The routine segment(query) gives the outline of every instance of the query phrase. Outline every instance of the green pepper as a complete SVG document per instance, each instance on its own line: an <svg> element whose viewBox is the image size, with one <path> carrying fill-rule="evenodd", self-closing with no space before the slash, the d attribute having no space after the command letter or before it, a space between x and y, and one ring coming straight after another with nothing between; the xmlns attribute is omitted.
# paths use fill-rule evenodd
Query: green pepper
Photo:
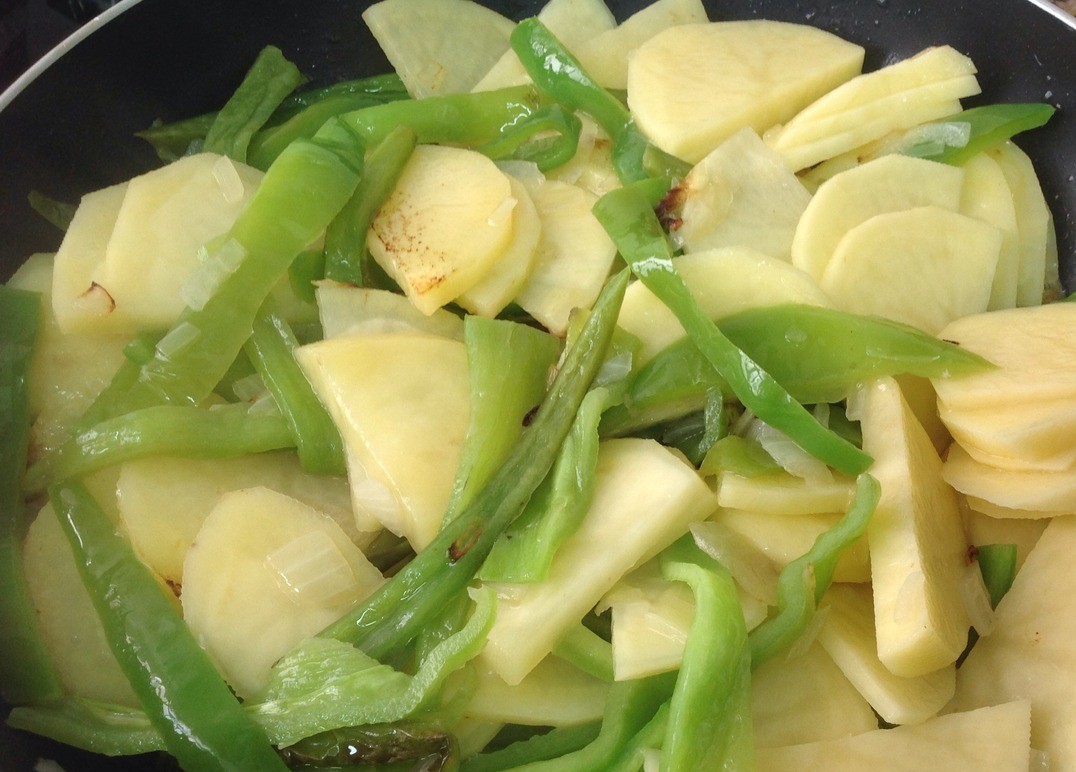
<svg viewBox="0 0 1076 772"><path fill-rule="evenodd" d="M630 186L609 192L595 203L594 212L637 277L670 308L708 361L720 374L742 404L765 422L785 433L806 451L847 474L857 474L867 469L872 461L868 455L820 425L770 374L746 353L735 346L704 313L676 271L667 239L645 193Z"/></svg>
<svg viewBox="0 0 1076 772"><path fill-rule="evenodd" d="M992 607L996 608L998 604L1011 587L1016 574L1017 566L1017 546L1013 544L991 544L975 546L976 559L984 580L990 599Z"/></svg>
<svg viewBox="0 0 1076 772"><path fill-rule="evenodd" d="M362 177L354 194L329 225L326 233L324 249L326 278L334 281L372 287L383 286L392 279L382 279L382 272L372 260L367 247L366 237L375 216L392 191L415 147L418 138L408 125L400 125L388 133L370 152L365 162Z"/></svg>
<svg viewBox="0 0 1076 772"><path fill-rule="evenodd" d="M299 345L288 323L280 316L267 310L255 321L252 335L246 345L247 353L275 400L292 433L302 467L309 472L342 476L346 474L343 443L337 428L294 359L293 351Z"/></svg>
<svg viewBox="0 0 1076 772"><path fill-rule="evenodd" d="M287 96L305 80L296 66L286 59L278 47L268 46L261 51L237 90L217 115L206 134L202 150L226 155L239 162L246 162L248 147L253 136L266 122Z"/></svg>
<svg viewBox="0 0 1076 772"><path fill-rule="evenodd" d="M1018 133L1043 126L1056 111L1053 106L1041 103L1022 104L1014 103L982 106L968 109L936 123L968 124L969 138L966 144L959 146L940 146L935 141L913 145L900 151L904 154L960 166L973 156L1010 138Z"/></svg>
<svg viewBox="0 0 1076 772"><path fill-rule="evenodd" d="M599 721L585 724L555 728L544 734L537 734L525 740L518 741L497 750L489 751L471 757L461 764L461 772L499 772L525 766L532 763L556 759L562 756L573 753L587 746L597 738L602 726Z"/></svg>
<svg viewBox="0 0 1076 772"><path fill-rule="evenodd" d="M4 335L0 343L0 394L4 395L0 409L0 589L0 693L9 704L43 703L60 697L62 689L41 638L35 610L25 581L22 564L22 543L27 524L21 482L28 451L30 419L29 412L29 370L40 321L40 295L0 284L0 313L4 326Z"/></svg>
<svg viewBox="0 0 1076 772"><path fill-rule="evenodd" d="M111 756L134 755L165 750L163 738L142 710L111 705L72 696L67 696L48 704L29 707L15 707L6 721L13 728L37 734L71 746L92 752Z"/></svg>
<svg viewBox="0 0 1076 772"><path fill-rule="evenodd" d="M558 167L570 160L576 154L582 123L575 114L555 104L543 108L505 129L497 139L475 148L494 160L511 159L533 162L543 172Z"/></svg>
<svg viewBox="0 0 1076 772"><path fill-rule="evenodd" d="M69 482L51 487L50 498L75 555L75 561L100 618L108 644L154 727L161 733L167 750L188 770L286 770L261 728L245 713L183 621L172 601L83 485Z"/></svg>
<svg viewBox="0 0 1076 772"><path fill-rule="evenodd" d="M568 49L536 18L530 18L518 23L511 36L511 45L530 77L539 88L554 100L570 110L580 110L590 115L613 140L613 162L621 181L626 184L650 177L644 165L644 159L650 144L636 127L626 106L594 81Z"/></svg>
<svg viewBox="0 0 1076 772"><path fill-rule="evenodd" d="M739 770L751 768L753 759L750 702L751 649L735 583L727 570L700 550L688 535L672 546L661 555L662 576L667 580L686 582L694 593L696 609L670 705L667 730L662 748L662 770L719 769Z"/></svg>
<svg viewBox="0 0 1076 772"><path fill-rule="evenodd" d="M434 541L377 592L321 634L353 643L377 659L408 644L427 621L435 617L444 605L472 580L500 534L511 524L550 469L589 386L601 366L613 329L628 278L626 270L610 279L597 300L585 328L568 352L555 378L529 426L525 429L500 468L458 517L442 529Z"/></svg>
<svg viewBox="0 0 1076 772"><path fill-rule="evenodd" d="M880 496L880 487L876 480L868 474L861 474L857 479L855 496L849 510L838 523L818 537L809 551L784 567L778 579L776 612L749 634L752 657L752 667L756 668L765 661L790 645L805 631L815 613L817 605L830 585L836 565L842 553L865 532Z"/></svg>
<svg viewBox="0 0 1076 772"><path fill-rule="evenodd" d="M585 625L581 623L571 629L557 642L553 650L554 655L572 664L578 668L604 681L611 682L615 681L611 644Z"/></svg>

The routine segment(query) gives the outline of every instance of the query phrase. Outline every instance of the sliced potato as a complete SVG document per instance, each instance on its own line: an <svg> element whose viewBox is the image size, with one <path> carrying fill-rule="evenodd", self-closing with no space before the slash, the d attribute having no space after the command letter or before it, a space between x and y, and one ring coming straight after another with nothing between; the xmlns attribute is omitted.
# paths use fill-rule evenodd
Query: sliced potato
<svg viewBox="0 0 1076 772"><path fill-rule="evenodd" d="M657 34L637 50L628 63L628 103L641 131L662 150L694 163L702 159L728 137L747 126L760 133L791 118L805 106L861 72L864 49L814 27L774 21L752 20L683 25Z"/></svg>
<svg viewBox="0 0 1076 772"><path fill-rule="evenodd" d="M749 308L794 303L831 307L832 303L810 276L785 262L742 247L728 247L684 255L675 259L675 266L694 297L708 316L715 320ZM664 303L639 281L628 286L618 320L618 325L643 341L638 357L640 365L650 360L661 350L684 337L686 333L675 316Z"/></svg>
<svg viewBox="0 0 1076 772"><path fill-rule="evenodd" d="M869 704L856 690L821 646L816 641L801 654L775 657L765 662L753 672L751 682L751 703L752 725L756 749L838 739L877 729L877 719Z"/></svg>
<svg viewBox="0 0 1076 772"><path fill-rule="evenodd" d="M541 221L541 235L536 251L534 266L528 279L516 297L517 303L554 334L563 335L567 330L570 313L577 308L589 309L597 297L609 273L616 254L616 247L591 211L596 199L594 195L574 185L550 179L527 187Z"/></svg>
<svg viewBox="0 0 1076 772"><path fill-rule="evenodd" d="M955 409L943 404L939 406L939 414L954 438L971 457L982 463L1003 469L1037 471L1060 471L1076 465L1076 447L1072 440L1076 433L1076 400L1062 399L1038 402L1018 402L968 409Z"/></svg>
<svg viewBox="0 0 1076 772"><path fill-rule="evenodd" d="M470 91L509 48L509 37L514 27L511 20L470 0L383 0L365 9L362 17L412 97L421 98L435 95Z"/></svg>
<svg viewBox="0 0 1076 772"><path fill-rule="evenodd" d="M536 16L570 52L577 53L580 47L595 37L616 27L616 20L602 0L549 0ZM509 48L475 86L472 91L485 91L525 84L531 81L517 55Z"/></svg>
<svg viewBox="0 0 1076 772"><path fill-rule="evenodd" d="M834 478L827 482L810 482L787 473L778 473L753 477L747 477L723 470L718 478L718 504L724 508L740 509L769 514L788 515L825 514L845 511L849 505L854 493L854 482L843 475Z"/></svg>
<svg viewBox="0 0 1076 772"><path fill-rule="evenodd" d="M951 321L986 310L1002 243L1002 234L997 228L939 207L928 206L877 215L850 230L841 240L822 277L820 285L838 308L854 313L879 315L936 334Z"/></svg>
<svg viewBox="0 0 1076 772"><path fill-rule="evenodd" d="M1039 307L1005 310L971 316L955 321L940 332L940 337L952 341L992 362L998 368L958 378L932 379L942 407L954 410L969 410L1009 404L1030 404L1071 399L1076 392L1076 369L1073 365L1076 347L1071 331L1076 327L1076 303L1055 303Z"/></svg>
<svg viewBox="0 0 1076 772"><path fill-rule="evenodd" d="M1056 250L1056 241L1051 216L1030 158L1011 141L1007 141L990 152L991 156L999 165L1008 183L1015 205L1018 259L1016 304L1020 306L1036 306L1042 303L1044 286L1048 277L1047 264L1051 246Z"/></svg>
<svg viewBox="0 0 1076 772"><path fill-rule="evenodd" d="M1009 591L997 606L994 631L976 644L958 672L957 692L948 710L967 710L1011 700L1030 699L1032 708L1031 744L1049 756L1051 769L1076 769L1076 735L1071 731L1076 718L1076 703L1072 699L1076 675L1071 663L1071 645L1076 636L1076 572L1072 572L1072 557L1076 552L1076 517L1061 517L1051 522L1028 557Z"/></svg>
<svg viewBox="0 0 1076 772"><path fill-rule="evenodd" d="M772 772L798 772L809 769L824 769L830 772L860 772L867 769L883 769L889 772L920 772L927 769L943 769L952 772L1022 772L1027 769L1030 751L1029 728L1031 720L1028 701L1018 701L967 712L937 717L918 725L871 731L849 738L760 750L755 758L759 768Z"/></svg>
<svg viewBox="0 0 1076 772"><path fill-rule="evenodd" d="M808 551L820 535L835 526L842 517L840 513L787 515L721 508L712 518L741 536L782 568ZM867 539L862 537L851 544L838 561L834 574L834 581L856 583L870 581L871 571Z"/></svg>
<svg viewBox="0 0 1076 772"><path fill-rule="evenodd" d="M475 690L464 710L467 717L529 726L572 726L602 719L610 684L580 670L555 656L544 658L518 685L510 686L488 668L476 667L478 678Z"/></svg>
<svg viewBox="0 0 1076 772"><path fill-rule="evenodd" d="M960 112L959 99L979 93L974 64L967 57L946 45L928 49L910 58L848 81L805 108L783 126L768 132L764 138L784 156L789 167L797 171L884 137L888 134Z"/></svg>
<svg viewBox="0 0 1076 772"><path fill-rule="evenodd" d="M408 160L394 188L374 219L366 242L373 257L398 283L418 309L428 315L468 290L485 277L510 243L512 235L512 212L516 205L508 178L493 162L476 151L435 145L419 145Z"/></svg>
<svg viewBox="0 0 1076 772"><path fill-rule="evenodd" d="M498 584L498 613L480 659L509 684L517 684L546 656L571 625L576 624L624 574L685 534L691 522L705 518L715 505L713 495L688 463L650 439L617 439L603 442L599 451L594 498L587 516L557 552L545 581L532 584Z"/></svg>
<svg viewBox="0 0 1076 772"><path fill-rule="evenodd" d="M205 648L233 688L243 698L256 698L268 683L272 665L295 646L341 617L351 606L373 592L384 581L379 571L369 562L332 519L301 502L265 488L250 488L226 493L205 520L184 560L182 601L184 617L200 644Z"/></svg>
<svg viewBox="0 0 1076 772"><path fill-rule="evenodd" d="M484 277L475 285L460 295L457 300L459 305L476 315L493 318L513 300L529 278L535 263L542 230L542 223L532 199L523 184L509 176L512 194L517 202L512 215L512 240Z"/></svg>
<svg viewBox="0 0 1076 772"><path fill-rule="evenodd" d="M65 692L72 696L137 708L140 704L110 649L97 613L82 581L69 544L51 505L46 504L31 524L22 547L22 563L28 591L36 613L42 640Z"/></svg>
<svg viewBox="0 0 1076 772"><path fill-rule="evenodd" d="M658 33L669 28L693 23L706 22L708 18L701 0L657 0L635 13L616 27L581 43L576 53L585 70L601 85L608 89L623 90L627 88L629 67L629 61L640 46Z"/></svg>
<svg viewBox="0 0 1076 772"><path fill-rule="evenodd" d="M894 674L907 677L921 676L954 663L966 645L970 622L961 591L968 549L956 496L942 479L942 464L931 441L911 411L893 378L883 378L863 386L854 398L854 413L861 421L864 450L875 458L870 470L881 486L881 497L868 527L878 657Z"/></svg>
<svg viewBox="0 0 1076 772"><path fill-rule="evenodd" d="M389 291L326 282L319 285L316 291L317 301L323 332L326 339L359 334L374 334L406 331L427 333L462 341L464 336L462 319L450 312L440 308L428 316L420 312L403 296Z"/></svg>
<svg viewBox="0 0 1076 772"><path fill-rule="evenodd" d="M956 212L960 205L963 173L958 167L899 155L892 155L876 159L836 175L821 185L806 208L797 226L791 248L792 263L820 281L841 239L851 230L876 215L924 206L936 206Z"/></svg>
<svg viewBox="0 0 1076 772"><path fill-rule="evenodd" d="M784 165L782 159L767 146L751 128L744 128L727 139L695 166L681 184L676 195L679 205L679 224L674 226L674 236L683 242L685 251L690 252L726 246L747 246L771 257L789 259L796 226L811 198L804 186Z"/></svg>
<svg viewBox="0 0 1076 772"><path fill-rule="evenodd" d="M139 557L160 576L178 586L182 583L183 561L203 522L225 493L245 488L266 487L301 501L333 518L349 537L362 547L370 542L379 523L357 523L352 511L349 488L345 479L309 474L302 469L293 452L275 452L228 459L147 458L124 463L120 469L116 492L120 515L127 533Z"/></svg>
<svg viewBox="0 0 1076 772"><path fill-rule="evenodd" d="M1019 263L1016 212L1013 195L1001 166L988 153L979 153L964 163L964 186L961 198L960 212L994 226L1002 232L1002 241L997 268L987 311L1016 306Z"/></svg>
<svg viewBox="0 0 1076 772"><path fill-rule="evenodd" d="M951 665L921 676L909 678L894 675L878 658L870 587L866 585L833 585L823 599L823 606L828 606L827 616L818 633L818 641L845 675L883 720L893 724L918 724L934 716L948 703L955 691L956 667Z"/></svg>
<svg viewBox="0 0 1076 772"><path fill-rule="evenodd" d="M295 357L338 426L346 448L353 503L357 512L366 512L395 534L405 536L417 551L428 544L439 531L458 467L470 413L470 389L465 345L461 342L429 334L398 332L336 338L297 348Z"/></svg>
<svg viewBox="0 0 1076 772"><path fill-rule="evenodd" d="M1043 516L1062 514L1076 514L1076 466L1059 471L1013 470L1001 469L975 461L960 445L953 445L942 470L945 480L957 490L969 496L975 497L1008 509L1041 512Z"/></svg>

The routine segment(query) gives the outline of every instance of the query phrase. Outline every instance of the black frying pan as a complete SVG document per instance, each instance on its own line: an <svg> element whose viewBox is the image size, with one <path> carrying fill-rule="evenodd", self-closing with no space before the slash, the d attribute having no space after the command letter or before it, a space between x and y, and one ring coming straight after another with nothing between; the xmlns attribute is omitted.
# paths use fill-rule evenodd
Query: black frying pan
<svg viewBox="0 0 1076 772"><path fill-rule="evenodd" d="M368 0L224 0L143 0L124 9L26 84L24 79L0 98L0 278L7 278L31 252L56 250L61 234L30 210L25 198L31 189L74 203L83 193L126 179L158 164L152 151L132 134L158 118L172 120L216 109L227 99L262 45L275 43L318 84L385 71L389 66L359 17ZM713 20L760 17L815 24L867 47L866 69L873 69L934 44L949 44L973 57L984 93L972 103L1048 101L1061 109L1048 126L1022 137L1020 144L1034 160L1056 222L1063 285L1076 291L1076 22L1040 0L705 0ZM4 728L0 728L0 768L6 772L29 770L40 756L57 759L68 772L126 769L169 769L167 759L98 760ZM545 0L483 0L514 19L534 14ZM624 18L649 0L606 0L618 18Z"/></svg>

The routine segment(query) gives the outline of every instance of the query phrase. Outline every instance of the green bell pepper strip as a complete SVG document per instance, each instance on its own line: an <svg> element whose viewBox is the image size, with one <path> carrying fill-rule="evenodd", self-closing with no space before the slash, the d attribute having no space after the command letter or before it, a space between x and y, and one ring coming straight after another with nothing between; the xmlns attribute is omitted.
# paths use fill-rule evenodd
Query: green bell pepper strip
<svg viewBox="0 0 1076 772"><path fill-rule="evenodd" d="M594 493L598 451L598 421L610 398L607 389L600 387L589 392L585 398L549 474L528 502L523 512L496 543L478 574L482 581L507 582L539 582L545 579L559 547L578 527L589 509Z"/></svg>
<svg viewBox="0 0 1076 772"><path fill-rule="evenodd" d="M218 114L214 112L169 123L156 122L147 128L134 134L149 143L154 149L159 159L167 163L178 160L191 152L192 148L200 148L204 142L205 136L216 120Z"/></svg>
<svg viewBox="0 0 1076 772"><path fill-rule="evenodd" d="M216 116L205 137L203 151L224 154L236 161L246 162L249 145L253 136L266 122L287 96L304 82L304 78L296 66L285 58L280 49L273 46L266 46L259 54L254 63L233 95Z"/></svg>
<svg viewBox="0 0 1076 772"><path fill-rule="evenodd" d="M225 458L295 447L295 440L289 422L277 411L260 413L243 404L232 404L208 409L165 405L140 409L99 423L91 428L77 433L56 452L31 467L26 476L26 486L29 491L40 492L53 481L80 477L129 460L154 456L171 456L191 458Z"/></svg>
<svg viewBox="0 0 1076 772"><path fill-rule="evenodd" d="M212 392L245 343L263 302L304 247L316 239L353 193L362 168L362 144L336 119L326 124L314 139L294 141L271 167L250 202L237 219L224 241L237 243L245 255L234 270L227 273L200 309L186 308L175 325L158 344L154 358L142 367L136 383L110 407L112 416L161 403L196 405Z"/></svg>
<svg viewBox="0 0 1076 772"><path fill-rule="evenodd" d="M109 646L154 727L161 733L168 751L187 770L286 770L261 728L246 714L195 639L160 585L82 484L63 481L50 489L50 498L75 555L75 561L100 618Z"/></svg>
<svg viewBox="0 0 1076 772"><path fill-rule="evenodd" d="M552 653L583 671L604 681L613 682L615 678L611 644L581 623L569 630L555 645Z"/></svg>
<svg viewBox="0 0 1076 772"><path fill-rule="evenodd" d="M665 702L658 709L651 720L627 743L620 750L616 758L605 768L607 772L637 772L645 768L646 756L647 751L660 749L667 735L670 713L670 702Z"/></svg>
<svg viewBox="0 0 1076 772"><path fill-rule="evenodd" d="M613 163L619 177L625 185L650 177L644 165L644 159L650 144L636 127L626 106L594 81L579 62L542 22L535 18L528 18L517 25L510 38L512 47L534 83L554 100L572 111L580 110L590 115L613 139Z"/></svg>
<svg viewBox="0 0 1076 772"><path fill-rule="evenodd" d="M480 152L495 160L511 159L534 162L543 173L569 162L576 153L582 125L579 118L559 105L554 104L543 108L504 130L499 138L476 148ZM535 135L543 135L535 140Z"/></svg>
<svg viewBox="0 0 1076 772"><path fill-rule="evenodd" d="M490 479L505 459L522 432L529 412L540 403L545 394L549 375L558 358L560 343L555 337L538 329L511 322L468 315L464 320L464 341L467 353L471 410L460 460L444 521L450 521L471 502L476 494Z"/></svg>
<svg viewBox="0 0 1076 772"><path fill-rule="evenodd" d="M327 227L324 249L326 279L363 286L384 287L383 273L372 260L367 247L366 237L375 216L392 191L417 143L417 137L409 126L401 124L388 133L370 152L366 160L361 180L352 197Z"/></svg>
<svg viewBox="0 0 1076 772"><path fill-rule="evenodd" d="M675 269L669 244L654 212L644 194L633 187L625 187L606 194L594 205L594 212L637 277L670 308L706 358L723 377L742 404L765 422L785 433L806 451L847 474L857 474L866 470L873 461L868 455L820 425L769 373L744 352L735 346L703 312Z"/></svg>
<svg viewBox="0 0 1076 772"><path fill-rule="evenodd" d="M343 443L339 431L292 355L298 343L288 323L279 315L268 309L255 321L252 334L245 346L245 350L276 402L292 433L301 466L310 473L344 476L346 471Z"/></svg>
<svg viewBox="0 0 1076 772"><path fill-rule="evenodd" d="M968 109L936 123L965 123L970 125L970 137L965 145L957 147L949 146L939 147L934 142L915 145L900 151L904 154L954 165L962 165L974 155L1009 139L1019 133L1045 125L1056 111L1052 105L1041 103L1024 104L1013 103L982 106Z"/></svg>
<svg viewBox="0 0 1076 772"><path fill-rule="evenodd" d="M593 742L597 737L601 729L601 721L578 725L555 728L546 733L535 735L527 739L516 742L494 751L489 751L473 756L462 763L460 772L500 772L521 767L531 763L549 760L577 751Z"/></svg>
<svg viewBox="0 0 1076 772"><path fill-rule="evenodd" d="M849 510L838 523L818 537L809 551L784 567L778 579L776 612L749 634L752 657L752 668L756 668L770 658L793 643L807 628L821 599L831 583L836 564L844 550L864 533L879 499L880 486L870 474L861 474L857 479L855 496Z"/></svg>
<svg viewBox="0 0 1076 772"><path fill-rule="evenodd" d="M13 728L34 733L77 748L110 756L134 755L164 750L165 746L161 734L150 721L145 711L106 704L71 696L66 696L58 701L43 705L13 708L6 722Z"/></svg>
<svg viewBox="0 0 1076 772"><path fill-rule="evenodd" d="M331 768L354 769L360 766L365 769L378 768L383 765L398 769L400 764L422 762L421 769L449 770L459 751L454 737L442 729L404 724L391 724L340 729L302 740L296 745L281 749L281 756L292 769L320 769Z"/></svg>
<svg viewBox="0 0 1076 772"><path fill-rule="evenodd" d="M520 122L535 114L542 106L541 97L533 86L519 86L494 91L436 96L417 100L405 100L369 107L342 115L340 119L354 131L370 146L377 144L399 125L408 125L415 132L418 142L431 144L442 143L475 147L494 141Z"/></svg>
<svg viewBox="0 0 1076 772"><path fill-rule="evenodd" d="M40 295L0 284L0 317L3 321L4 335L0 342L0 481L0 631L0 693L8 704L41 703L61 697L62 688L46 651L38 626L37 617L23 573L22 544L27 524L21 482L28 452L30 419L29 410L29 370L40 323Z"/></svg>
<svg viewBox="0 0 1076 772"><path fill-rule="evenodd" d="M1011 587L1017 571L1017 548L1015 544L991 544L975 546L977 561L989 595L992 607L996 608L998 604Z"/></svg>
<svg viewBox="0 0 1076 772"><path fill-rule="evenodd" d="M735 583L727 570L697 547L688 535L661 554L661 572L665 580L685 582L690 587L695 598L696 609L670 705L667 733L662 748L662 770L742 770L751 768L753 763L753 744L751 730L750 691L751 652L745 623Z"/></svg>
<svg viewBox="0 0 1076 772"><path fill-rule="evenodd" d="M443 528L434 541L370 598L320 634L356 644L368 654L379 659L413 639L421 627L472 580L497 539L516 518L551 467L590 384L602 364L628 280L627 271L623 271L609 280L595 303L586 328L567 353L554 380L529 426L525 429L500 468L456 519Z"/></svg>
<svg viewBox="0 0 1076 772"><path fill-rule="evenodd" d="M27 197L27 201L33 210L51 224L60 230L66 232L75 213L78 205L67 203L51 198L36 190L31 190Z"/></svg>
<svg viewBox="0 0 1076 772"><path fill-rule="evenodd" d="M715 475L723 471L728 471L741 476L752 478L783 472L783 468L755 441L735 435L731 435L721 439L712 446L700 466L700 474L707 476Z"/></svg>
<svg viewBox="0 0 1076 772"><path fill-rule="evenodd" d="M274 114L269 126L275 126L289 119L305 108L326 99L344 95L359 94L378 99L382 102L396 101L409 98L407 90L399 76L393 72L342 81L322 87L302 90L289 95Z"/></svg>

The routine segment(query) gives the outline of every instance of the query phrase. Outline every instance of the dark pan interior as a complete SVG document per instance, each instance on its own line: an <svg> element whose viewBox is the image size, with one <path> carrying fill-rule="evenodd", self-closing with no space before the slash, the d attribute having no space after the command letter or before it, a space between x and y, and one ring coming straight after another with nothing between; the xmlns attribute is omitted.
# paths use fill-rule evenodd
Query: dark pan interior
<svg viewBox="0 0 1076 772"><path fill-rule="evenodd" d="M214 109L225 101L262 45L276 43L318 84L387 70L387 63L358 16L365 2L268 0L143 0L95 32L40 75L0 115L0 271L5 279L31 252L56 250L62 234L30 210L25 198L31 189L74 203L83 193L114 183L157 165L152 151L132 134L158 118L169 121ZM712 19L765 18L812 23L867 47L869 70L936 44L948 43L971 56L979 68L984 95L967 103L1046 101L1061 108L1049 125L1019 140L1035 162L1055 219L1064 287L1076 290L1076 28L1027 0L722 0L708 3ZM40 755L56 759L68 770L169 768L156 760L96 760L5 729L0 727L0 770L29 770ZM489 0L485 3L516 19L535 13L542 0ZM646 4L646 0L609 0L610 6L620 19Z"/></svg>

